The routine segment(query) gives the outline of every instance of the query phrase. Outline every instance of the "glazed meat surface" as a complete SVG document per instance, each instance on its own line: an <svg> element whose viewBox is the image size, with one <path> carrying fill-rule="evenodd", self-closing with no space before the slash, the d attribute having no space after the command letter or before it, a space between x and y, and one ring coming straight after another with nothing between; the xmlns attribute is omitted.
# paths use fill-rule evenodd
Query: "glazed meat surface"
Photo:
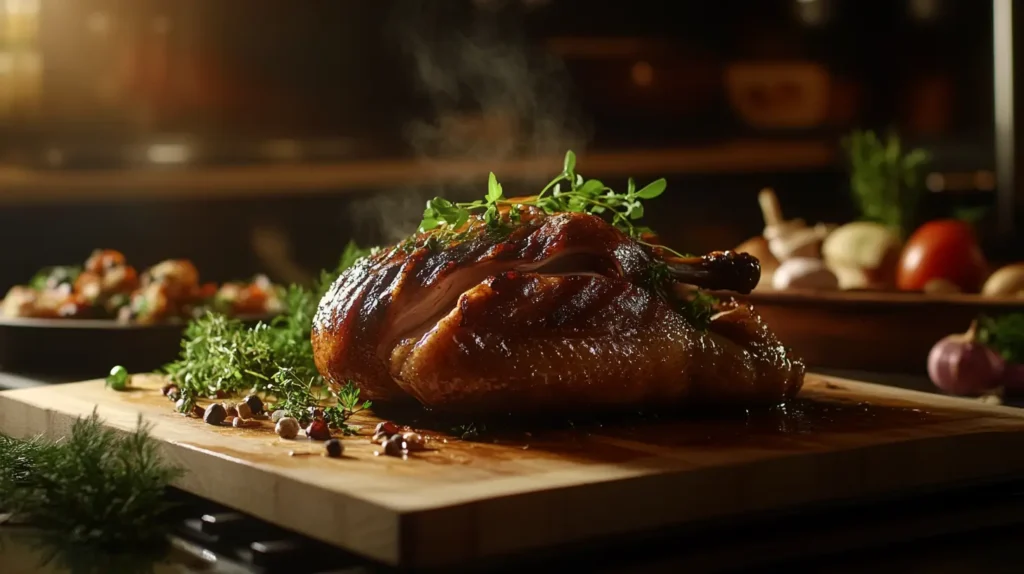
<svg viewBox="0 0 1024 574"><path fill-rule="evenodd" d="M725 252L690 258L669 258L627 236L598 217L579 213L546 214L530 209L508 233L494 234L477 225L449 244L439 245L428 232L367 257L341 275L324 297L314 321L312 337L316 365L329 384L339 385L351 379L368 399L387 403L414 399L432 409L465 412L527 412L616 408L671 404L779 402L799 391L805 367L790 355L749 308L731 303L720 309L707 326L694 324L670 290L660 289L654 271L700 287L748 292L757 282L760 270L754 258Z"/></svg>

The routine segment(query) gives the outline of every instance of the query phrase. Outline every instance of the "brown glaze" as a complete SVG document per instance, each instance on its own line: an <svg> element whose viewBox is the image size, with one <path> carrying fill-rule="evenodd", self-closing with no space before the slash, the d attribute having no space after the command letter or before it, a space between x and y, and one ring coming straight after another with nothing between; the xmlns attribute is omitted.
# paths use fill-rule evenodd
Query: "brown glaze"
<svg viewBox="0 0 1024 574"><path fill-rule="evenodd" d="M340 276L321 302L313 326L312 341L317 368L333 386L352 379L367 398L378 403L416 401L430 408L473 413L547 411L697 402L754 404L776 402L793 396L800 388L805 368L779 342L752 311L733 305L713 322L708 332L693 328L651 284L653 266L660 256L597 217L573 212L551 216L529 208L507 234L496 234L471 221L463 238L441 247L430 245L432 234L419 234L404 244L371 256ZM704 257L665 259L672 273L698 284L747 290L758 281L759 267L755 258L745 254L717 252Z"/></svg>
<svg viewBox="0 0 1024 574"><path fill-rule="evenodd" d="M679 281L711 290L729 290L748 295L757 285L761 277L761 268L759 260L751 254L728 251L716 251L700 257L663 257L671 273Z"/></svg>

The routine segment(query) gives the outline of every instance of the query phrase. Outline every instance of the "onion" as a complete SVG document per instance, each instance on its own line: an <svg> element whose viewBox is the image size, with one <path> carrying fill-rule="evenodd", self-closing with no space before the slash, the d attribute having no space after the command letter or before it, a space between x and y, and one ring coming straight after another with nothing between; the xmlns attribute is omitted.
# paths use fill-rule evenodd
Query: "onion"
<svg viewBox="0 0 1024 574"><path fill-rule="evenodd" d="M1024 365L1016 363L1007 363L1004 372L1001 383L1007 391L1011 391L1015 393L1021 393L1024 389Z"/></svg>
<svg viewBox="0 0 1024 574"><path fill-rule="evenodd" d="M993 350L975 339L976 325L972 323L971 327L966 333L947 336L934 345L929 354L928 361L928 372L932 382L940 389L952 395L980 395L1003 384L1003 376L1006 369L1006 362Z"/></svg>

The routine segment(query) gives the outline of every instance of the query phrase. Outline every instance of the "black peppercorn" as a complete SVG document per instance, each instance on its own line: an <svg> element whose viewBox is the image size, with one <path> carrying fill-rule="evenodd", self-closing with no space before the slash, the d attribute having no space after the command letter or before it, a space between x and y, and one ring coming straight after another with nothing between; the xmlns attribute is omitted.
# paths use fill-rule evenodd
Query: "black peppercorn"
<svg viewBox="0 0 1024 574"><path fill-rule="evenodd" d="M396 434L384 442L384 453L389 456L402 457L406 456L408 449L406 440L400 435Z"/></svg>
<svg viewBox="0 0 1024 574"><path fill-rule="evenodd" d="M262 414L264 410L264 404L260 397L254 394L246 397L245 402L249 407L252 413L256 415Z"/></svg>
<svg viewBox="0 0 1024 574"><path fill-rule="evenodd" d="M341 456L344 450L344 447L342 443L339 439L329 439L325 444L326 452L327 456L333 458L337 458Z"/></svg>
<svg viewBox="0 0 1024 574"><path fill-rule="evenodd" d="M221 424L227 416L227 412L221 403L213 403L207 407L203 416L204 421L208 424L217 425Z"/></svg>

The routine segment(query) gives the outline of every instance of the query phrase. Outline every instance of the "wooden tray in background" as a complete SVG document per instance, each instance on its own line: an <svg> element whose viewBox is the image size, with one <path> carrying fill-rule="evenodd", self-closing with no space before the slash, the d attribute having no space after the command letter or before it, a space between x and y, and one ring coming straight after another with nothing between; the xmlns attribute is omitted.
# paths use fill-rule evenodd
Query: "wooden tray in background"
<svg viewBox="0 0 1024 574"><path fill-rule="evenodd" d="M750 303L785 344L789 345L813 368L925 374L928 352L936 342L949 334L966 331L972 320L982 314L996 315L1013 312L1024 312L1024 298L994 298L963 294L949 295L927 295L912 293L855 291L839 292L789 291L760 291L744 296L725 294Z"/></svg>
<svg viewBox="0 0 1024 574"><path fill-rule="evenodd" d="M98 319L64 319L0 318L0 369L11 372L51 375L81 379L103 377L116 365L121 365L132 372L148 372L156 370L177 358L181 347L181 341L187 322L183 321L146 325ZM239 318L250 325L262 320L270 320L271 316L247 316Z"/></svg>
<svg viewBox="0 0 1024 574"><path fill-rule="evenodd" d="M752 411L729 418L700 413L550 430L534 425L526 432L469 442L424 428L435 448L403 459L375 455L367 436L344 438L345 456L338 460L322 457L322 444L277 438L269 422L256 430L213 427L175 413L170 402L160 394L161 379L141 376L129 392L116 392L95 381L0 392L0 433L23 437L42 433L61 437L78 416L87 416L96 408L109 427L131 430L140 414L151 423L163 456L189 470L176 484L183 489L273 523L388 564L449 570L450 566L591 541L608 550L628 536L677 525L692 525L820 504L868 500L1022 475L1024 468L1024 410L813 375L809 375L799 400L771 412L767 419ZM371 413L359 413L353 421L368 430L378 421Z"/></svg>

